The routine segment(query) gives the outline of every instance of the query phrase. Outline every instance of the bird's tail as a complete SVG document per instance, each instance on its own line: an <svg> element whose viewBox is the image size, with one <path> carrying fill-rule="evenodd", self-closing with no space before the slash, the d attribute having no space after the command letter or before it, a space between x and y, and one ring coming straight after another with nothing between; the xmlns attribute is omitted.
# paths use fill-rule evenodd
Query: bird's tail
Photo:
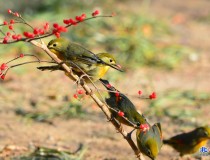
<svg viewBox="0 0 210 160"><path fill-rule="evenodd" d="M169 140L163 140L163 144L170 144L173 143Z"/></svg>
<svg viewBox="0 0 210 160"><path fill-rule="evenodd" d="M41 66L36 68L42 71L48 70L52 71L59 70L64 70L61 65L54 65L50 66Z"/></svg>

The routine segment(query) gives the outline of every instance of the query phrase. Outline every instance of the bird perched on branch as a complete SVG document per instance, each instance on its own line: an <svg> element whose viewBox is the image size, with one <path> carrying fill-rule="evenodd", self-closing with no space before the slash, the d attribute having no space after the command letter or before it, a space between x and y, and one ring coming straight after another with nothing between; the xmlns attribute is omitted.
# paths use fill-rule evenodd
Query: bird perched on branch
<svg viewBox="0 0 210 160"><path fill-rule="evenodd" d="M100 80L104 86L105 86L109 93L109 98L106 98L106 102L109 106L111 108L110 111L111 112L113 117L116 118L119 122L129 126L132 126L132 124L139 126L136 133L137 142L139 150L145 155L153 159L157 156L161 148L162 144L162 133L160 123L155 124L152 126L147 122L143 115L142 115L137 111L135 106L134 105L127 97L112 86L111 86L107 80L100 79ZM120 114L118 113L122 112L125 115Z"/></svg>
<svg viewBox="0 0 210 160"><path fill-rule="evenodd" d="M122 71L119 65L116 64L116 61L112 55L108 53L103 53L95 54L92 52L86 49L82 46L78 44L70 42L68 39L62 38L57 38L50 41L47 46L49 50L55 54L60 59L69 66L71 66L74 73L78 75L79 76L86 74L90 77L88 78L84 78L87 82L89 78L93 81L93 82L103 77L106 73L110 67L120 71ZM38 67L38 69L43 70L63 70L61 66L60 65L58 66L48 66Z"/></svg>
<svg viewBox="0 0 210 160"><path fill-rule="evenodd" d="M124 119L126 118L128 120L134 124L139 126L139 125L148 123L144 117L144 116L139 113L134 105L127 97L112 86L109 83L109 81L101 79L100 80L105 87L109 92L109 98L106 98L105 100L109 107L110 107L115 110L110 110L110 113L111 111L113 117L117 119L119 122L129 126L132 126L132 124L131 124L127 121ZM123 112L125 118L123 117L118 114L119 111Z"/></svg>
<svg viewBox="0 0 210 160"><path fill-rule="evenodd" d="M155 124L148 129L150 130L144 131L146 132L139 130L141 129L137 129L136 136L137 144L140 151L145 155L149 157L153 160L156 158L161 149L163 143L162 140L162 132L160 123L157 123Z"/></svg>
<svg viewBox="0 0 210 160"><path fill-rule="evenodd" d="M90 83L91 81L94 82L98 80L104 76L107 72L109 70L110 66L99 63L100 64L94 64L90 65L88 70L84 71L82 69L78 71L78 70L77 66L76 68L73 67L72 69L74 73L75 74L80 77L83 76L83 80L84 78L85 82ZM116 65L116 62L114 58L111 54L107 53L100 53L96 54L101 60L108 64L112 65ZM52 66L45 66L37 67L38 69L43 71L45 70L49 70L53 71L58 70L64 70L61 65L54 65ZM83 74L87 74L86 76ZM66 75L68 76L67 72Z"/></svg>
<svg viewBox="0 0 210 160"><path fill-rule="evenodd" d="M196 153L201 147L206 145L207 142L210 138L210 126L203 126L197 128L192 131L185 133L180 134L170 138L171 139L165 140L163 140L163 143L166 144L170 145L172 147L181 154L180 155L180 156L184 156L183 155Z"/></svg>

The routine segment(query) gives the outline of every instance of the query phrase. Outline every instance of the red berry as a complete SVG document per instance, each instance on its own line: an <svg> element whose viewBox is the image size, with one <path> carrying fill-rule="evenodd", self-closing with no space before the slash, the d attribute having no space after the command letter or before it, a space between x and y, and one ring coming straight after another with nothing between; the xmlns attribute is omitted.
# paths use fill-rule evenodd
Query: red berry
<svg viewBox="0 0 210 160"><path fill-rule="evenodd" d="M72 96L76 99L79 97L77 96L79 95L75 94Z"/></svg>
<svg viewBox="0 0 210 160"><path fill-rule="evenodd" d="M6 63L3 63L0 68L0 70L4 70L9 67L7 65Z"/></svg>
<svg viewBox="0 0 210 160"><path fill-rule="evenodd" d="M142 93L141 89L140 91L139 89L138 94L141 95Z"/></svg>
<svg viewBox="0 0 210 160"><path fill-rule="evenodd" d="M10 21L10 24L14 24L15 22L12 18Z"/></svg>
<svg viewBox="0 0 210 160"><path fill-rule="evenodd" d="M60 26L56 23L54 23L53 26L54 28L58 28Z"/></svg>
<svg viewBox="0 0 210 160"><path fill-rule="evenodd" d="M148 124L141 124L139 127L141 131L145 132L149 130L149 128L150 128Z"/></svg>
<svg viewBox="0 0 210 160"><path fill-rule="evenodd" d="M17 40L20 40L22 37L22 35L20 34L17 35Z"/></svg>
<svg viewBox="0 0 210 160"><path fill-rule="evenodd" d="M5 75L3 75L5 74L1 75L1 79L4 80L5 79Z"/></svg>
<svg viewBox="0 0 210 160"><path fill-rule="evenodd" d="M12 33L8 32L5 34L9 37L11 34Z"/></svg>
<svg viewBox="0 0 210 160"><path fill-rule="evenodd" d="M118 93L117 91L115 94L116 97L119 97L120 95L119 91Z"/></svg>
<svg viewBox="0 0 210 160"><path fill-rule="evenodd" d="M24 56L24 54L22 53L18 56L21 58L25 57Z"/></svg>
<svg viewBox="0 0 210 160"><path fill-rule="evenodd" d="M48 31L49 29L49 23L47 22L44 26L44 30Z"/></svg>
<svg viewBox="0 0 210 160"><path fill-rule="evenodd" d="M86 14L84 12L81 16L82 19L84 20L86 18Z"/></svg>
<svg viewBox="0 0 210 160"><path fill-rule="evenodd" d="M107 84L107 86L106 84L107 88L111 88L112 87L111 84Z"/></svg>
<svg viewBox="0 0 210 160"><path fill-rule="evenodd" d="M4 39L3 42L3 44L7 44L8 42L9 41Z"/></svg>
<svg viewBox="0 0 210 160"><path fill-rule="evenodd" d="M28 38L29 32L23 32L23 34L26 38L27 36Z"/></svg>
<svg viewBox="0 0 210 160"><path fill-rule="evenodd" d="M10 39L6 36L5 38L4 36L3 42L4 44L8 43L8 39Z"/></svg>
<svg viewBox="0 0 210 160"><path fill-rule="evenodd" d="M23 33L25 37L30 38L34 38L36 36L32 33L28 32L25 32Z"/></svg>
<svg viewBox="0 0 210 160"><path fill-rule="evenodd" d="M158 97L157 96L155 92L152 92L149 96L150 99L154 99Z"/></svg>
<svg viewBox="0 0 210 160"><path fill-rule="evenodd" d="M16 17L20 17L19 13L15 12L14 14Z"/></svg>
<svg viewBox="0 0 210 160"><path fill-rule="evenodd" d="M43 29L39 29L38 31L40 35L46 34L45 33Z"/></svg>
<svg viewBox="0 0 210 160"><path fill-rule="evenodd" d="M66 19L65 20L64 18L63 23L68 25L69 23L70 25L70 21Z"/></svg>
<svg viewBox="0 0 210 160"><path fill-rule="evenodd" d="M84 20L86 18L86 14L82 14L81 16L76 16L75 19L80 22Z"/></svg>
<svg viewBox="0 0 210 160"><path fill-rule="evenodd" d="M80 21L80 16L76 16L75 19L78 21Z"/></svg>
<svg viewBox="0 0 210 160"><path fill-rule="evenodd" d="M39 32L38 28L34 28L33 34L34 33L36 36Z"/></svg>
<svg viewBox="0 0 210 160"><path fill-rule="evenodd" d="M16 40L17 39L17 35L12 35L12 39Z"/></svg>
<svg viewBox="0 0 210 160"><path fill-rule="evenodd" d="M77 23L75 20L71 19L69 19L70 24L74 25L78 24Z"/></svg>
<svg viewBox="0 0 210 160"><path fill-rule="evenodd" d="M124 112L120 111L118 112L118 116L123 117L124 116Z"/></svg>
<svg viewBox="0 0 210 160"><path fill-rule="evenodd" d="M67 28L63 27L64 26L59 26L57 29L58 32L67 32Z"/></svg>
<svg viewBox="0 0 210 160"><path fill-rule="evenodd" d="M92 14L92 16L95 16L99 14L101 12L99 10L95 10Z"/></svg>
<svg viewBox="0 0 210 160"><path fill-rule="evenodd" d="M9 29L12 30L13 30L13 25L9 25Z"/></svg>
<svg viewBox="0 0 210 160"><path fill-rule="evenodd" d="M32 33L30 33L29 36L29 38L34 38L36 36Z"/></svg>
<svg viewBox="0 0 210 160"><path fill-rule="evenodd" d="M80 90L77 91L78 94L83 94L84 92L84 91L80 89Z"/></svg>
<svg viewBox="0 0 210 160"><path fill-rule="evenodd" d="M10 15L11 13L13 12L9 9L7 10Z"/></svg>
<svg viewBox="0 0 210 160"><path fill-rule="evenodd" d="M4 21L3 24L6 25L9 23L6 21Z"/></svg>
<svg viewBox="0 0 210 160"><path fill-rule="evenodd" d="M60 37L60 33L59 32L55 32L54 34L58 39Z"/></svg>

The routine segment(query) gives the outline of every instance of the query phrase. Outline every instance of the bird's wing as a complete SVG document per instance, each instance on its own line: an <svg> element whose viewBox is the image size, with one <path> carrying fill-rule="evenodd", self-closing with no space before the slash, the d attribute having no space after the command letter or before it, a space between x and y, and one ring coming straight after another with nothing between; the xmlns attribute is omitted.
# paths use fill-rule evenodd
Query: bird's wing
<svg viewBox="0 0 210 160"><path fill-rule="evenodd" d="M67 49L67 53L66 51L67 55L65 56L70 57L70 60L76 61L84 63L88 65L90 64L97 63L101 62L101 59L92 52L86 49L80 45L75 43L72 43L71 45L70 43Z"/></svg>

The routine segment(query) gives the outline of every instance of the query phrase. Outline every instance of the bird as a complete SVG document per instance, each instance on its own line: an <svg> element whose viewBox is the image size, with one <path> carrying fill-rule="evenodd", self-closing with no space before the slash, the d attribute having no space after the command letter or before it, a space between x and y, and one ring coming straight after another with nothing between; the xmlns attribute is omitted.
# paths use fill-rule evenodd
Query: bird
<svg viewBox="0 0 210 160"><path fill-rule="evenodd" d="M68 39L61 37L59 38L57 38L50 41L47 46L50 51L52 52L60 59L65 63L70 66L73 67L74 71L79 72L84 71L85 73L91 70L97 66L100 65L109 66L117 70L122 71L121 67L115 63L113 63L113 61L116 62L110 54L109 54L105 57L111 57L108 62L103 61L100 57L82 46L82 45L72 42Z"/></svg>
<svg viewBox="0 0 210 160"><path fill-rule="evenodd" d="M152 126L147 122L146 118L137 111L135 106L134 105L129 99L129 98L119 91L113 86L110 84L108 80L100 79L100 80L105 87L109 92L109 98L106 98L105 100L109 107L112 108L110 111L111 112L113 117L119 121L121 123L130 126L132 126L131 122L132 123L138 126L137 132L136 133L136 137L139 150L145 155L153 159L157 156L161 148L163 143L162 140L162 132L160 123L157 123ZM119 111L123 112L126 119L125 120L122 116L118 115ZM131 123L127 122L128 119ZM115 111L111 110L114 109Z"/></svg>
<svg viewBox="0 0 210 160"><path fill-rule="evenodd" d="M201 147L206 145L207 142L210 138L210 126L206 125L207 126L202 126L198 127L191 131L186 133L182 133L172 137L166 140L163 140L163 143L169 145L174 148L177 152L179 152L181 157L188 154L193 154L197 152Z"/></svg>
<svg viewBox="0 0 210 160"><path fill-rule="evenodd" d="M137 129L136 133L136 137L137 145L140 151L140 152L149 157L153 160L155 160L155 159L160 151L163 144L162 138L162 134L161 125L160 123L156 123L152 126L150 126L150 128L146 131L144 132L139 129Z"/></svg>
<svg viewBox="0 0 210 160"><path fill-rule="evenodd" d="M76 74L78 76L83 78L86 83L88 83L95 82L101 78L106 74L110 67L109 64L110 65L116 65L116 61L114 57L111 54L107 53L98 53L97 56L98 57L104 62L109 65L106 65L102 63L94 63L89 65L89 69L86 69L84 72L82 69L78 71L78 68L75 69L75 68L72 69L74 74ZM50 66L43 66L37 67L38 69L43 71L48 70L54 71L57 70L61 70L65 71L62 67L61 65L54 65ZM69 75L67 74L69 73L65 72L67 76ZM84 75L87 74L86 76Z"/></svg>
<svg viewBox="0 0 210 160"><path fill-rule="evenodd" d="M106 98L105 100L108 106L111 108L110 111L111 112L113 117L119 121L121 123L130 126L132 126L132 124L127 121L128 120L134 124L138 126L139 126L142 124L146 124L148 123L144 116L139 113L133 103L122 93L116 89L112 86L110 84L108 80L100 79L100 80L107 90L108 90L109 94L109 98ZM118 115L119 110L120 111L123 112L125 118L122 118L124 117ZM126 117L127 120L125 120ZM112 110L113 109L115 110Z"/></svg>

